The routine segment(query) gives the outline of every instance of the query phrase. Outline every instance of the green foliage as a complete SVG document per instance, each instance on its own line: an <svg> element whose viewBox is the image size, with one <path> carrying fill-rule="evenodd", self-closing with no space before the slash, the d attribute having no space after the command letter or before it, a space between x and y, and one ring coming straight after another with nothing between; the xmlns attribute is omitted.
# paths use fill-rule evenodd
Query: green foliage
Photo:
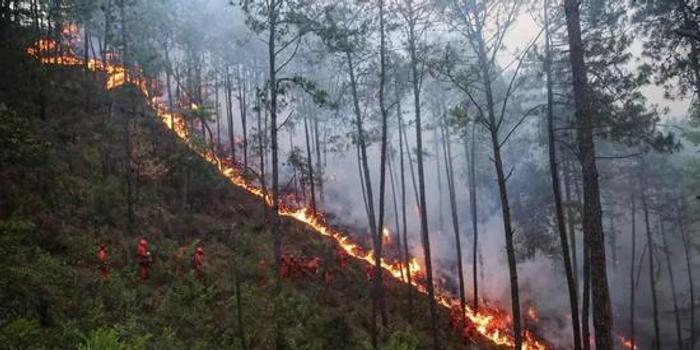
<svg viewBox="0 0 700 350"><path fill-rule="evenodd" d="M388 341L380 348L383 350L414 350L418 349L419 344L419 340L414 333L406 330L396 330L390 335Z"/></svg>
<svg viewBox="0 0 700 350"><path fill-rule="evenodd" d="M39 140L33 135L29 119L21 117L7 108L4 104L0 103L0 166L6 166L12 164L20 164L31 165L39 163L46 158L48 144Z"/></svg>
<svg viewBox="0 0 700 350"><path fill-rule="evenodd" d="M120 182L117 178L110 176L105 181L96 183L92 188L89 197L89 215L92 219L97 230L104 225L114 224L116 221L117 209L125 205L125 200Z"/></svg>
<svg viewBox="0 0 700 350"><path fill-rule="evenodd" d="M110 328L100 328L90 332L87 336L83 336L83 342L78 346L78 350L128 350L129 348L125 342L122 339L117 330Z"/></svg>
<svg viewBox="0 0 700 350"><path fill-rule="evenodd" d="M130 336L128 329L123 327L119 328L109 328L103 327L91 331L86 335L80 335L81 341L77 348L79 350L142 350L146 348L146 343L150 336Z"/></svg>
<svg viewBox="0 0 700 350"><path fill-rule="evenodd" d="M4 349L11 350L35 349L42 348L35 342L41 335L41 330L37 320L30 320L21 317L7 322L0 326L0 343Z"/></svg>

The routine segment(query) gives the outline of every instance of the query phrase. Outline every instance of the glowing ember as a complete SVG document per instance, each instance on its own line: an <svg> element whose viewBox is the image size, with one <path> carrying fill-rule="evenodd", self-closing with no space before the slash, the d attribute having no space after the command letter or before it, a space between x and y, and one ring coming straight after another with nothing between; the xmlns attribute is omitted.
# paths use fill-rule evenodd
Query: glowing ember
<svg viewBox="0 0 700 350"><path fill-rule="evenodd" d="M536 309L535 309L532 305L527 308L527 315L530 320L534 322L539 322L539 317Z"/></svg>
<svg viewBox="0 0 700 350"><path fill-rule="evenodd" d="M103 72L107 75L106 88L111 89L129 83L139 89L166 127L173 131L188 147L210 163L233 184L264 200L269 205L273 204L271 197L258 186L245 179L240 170L228 161L217 156L213 149L203 149L190 142L184 117L167 109L165 105L151 94L149 81L136 69L127 69L123 66L105 61L91 59L87 63L69 50L59 50L55 41L49 40L40 40L35 46L27 49L27 53L43 63L73 66L84 66L91 70ZM279 215L290 217L306 224L319 234L330 238L350 256L374 265L374 255L372 250L366 251L356 243L352 241L348 235L332 227L323 216L307 208L297 208L280 202ZM512 348L514 344L510 317L504 311L485 305L477 310L467 307L465 315L479 335L497 345ZM544 350L553 348L528 330L523 332L524 341L522 350ZM403 268L405 274L405 265L399 261L390 261L383 257L380 266L394 279L401 281ZM438 289L435 294L436 302L447 310L459 301L456 298ZM412 277L422 273L421 267L414 257L408 261L408 270ZM427 287L421 283L422 278L413 278L411 282L419 293L427 294ZM200 108L192 103L191 110ZM389 232L385 230L387 238Z"/></svg>
<svg viewBox="0 0 700 350"><path fill-rule="evenodd" d="M382 245L384 246L391 245L392 241L391 237L391 233L389 229L385 227L384 227L382 231Z"/></svg>
<svg viewBox="0 0 700 350"><path fill-rule="evenodd" d="M627 349L638 350L638 346L635 344L633 344L632 340L627 338L623 336L618 336L618 339L624 348Z"/></svg>

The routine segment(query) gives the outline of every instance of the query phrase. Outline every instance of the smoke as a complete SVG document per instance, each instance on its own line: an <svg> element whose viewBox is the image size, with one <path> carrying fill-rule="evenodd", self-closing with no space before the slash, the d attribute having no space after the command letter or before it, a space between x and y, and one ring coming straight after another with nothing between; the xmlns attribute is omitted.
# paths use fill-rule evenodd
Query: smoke
<svg viewBox="0 0 700 350"><path fill-rule="evenodd" d="M523 313L531 305L537 309L539 321L526 320L528 325L546 335L546 339L565 349L571 345L570 309L557 231L554 222L546 152L538 122L534 120L521 127L504 149L506 172L513 170L508 186L511 203L520 211L515 217L516 241L527 243L526 252L518 251L518 278ZM632 229L630 202L621 194L636 193L629 181L620 181L618 167L629 162L615 160L601 163L600 169L603 197L616 200L604 203L605 226L608 254L608 272L616 332L629 335L630 288L636 291L635 327L639 345L647 349L653 335L648 259L645 226L640 203L637 203L635 261L631 261ZM341 108L337 112L322 108L310 108L315 118L319 118L321 142L337 144L323 146L324 198L321 209L328 214L332 223L353 229L351 235L368 240L369 228L356 149L349 136L354 134L354 115L348 100L341 100ZM510 279L506 257L503 226L490 149L481 129L477 134L477 200L478 204L480 295L509 312L511 308ZM424 106L423 143L427 212L436 281L453 291L457 284L456 249L444 162L439 136L433 128L440 113L431 106ZM222 41L222 56L232 57L264 74L266 61L264 49L253 34L244 26L241 11L222 0L212 2L201 11L206 14L207 32ZM455 178L457 215L463 260L466 295L472 297L473 232L471 222L464 141L460 135L451 135ZM407 125L408 144L404 151L407 221L410 253L425 267L420 236L420 223L408 156L409 150L416 172L416 137L412 105L407 97L402 103L404 121ZM661 203L653 203L651 224L660 315L662 331L662 345L671 347L675 336L669 275L658 224ZM312 75L325 90L349 92L337 87L344 82L344 66L316 52L307 52L301 56L305 64L313 60L315 68L293 63L284 71L288 77L297 74ZM380 153L375 131L378 127L377 98L372 90L360 96L370 143L367 154L376 209L378 203ZM679 304L686 311L689 305L687 291L689 287L679 228L668 221L665 225ZM305 149L304 131L294 98L288 96L287 104L279 113L282 119L294 111L289 122L280 132L280 158L283 162L292 148ZM392 108L390 127L396 197L400 200L398 140L395 112ZM400 213L394 213L391 183L387 178L385 226L396 232L395 215ZM583 239L579 221L576 230L579 302L582 288ZM228 132L224 91L220 88L218 120L223 140ZM232 103L234 129L238 139L242 139L239 100L234 96ZM458 102L454 92L441 85L436 91L445 101ZM376 68L368 64L361 84L372 84ZM283 165L280 183L286 184L292 176L291 168ZM249 131L256 126L256 114L249 110ZM673 157L676 165L691 152ZM630 287L629 277L632 267L636 285ZM257 160L250 142L250 158ZM687 311L680 320L687 326ZM263 77L251 82L262 86ZM525 105L531 96L520 96ZM611 216L614 224L608 227Z"/></svg>

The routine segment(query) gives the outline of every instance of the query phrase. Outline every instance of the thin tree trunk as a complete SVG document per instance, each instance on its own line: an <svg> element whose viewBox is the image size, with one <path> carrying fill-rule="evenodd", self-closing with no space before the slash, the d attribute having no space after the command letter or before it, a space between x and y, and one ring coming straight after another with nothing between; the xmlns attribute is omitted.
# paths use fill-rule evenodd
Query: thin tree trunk
<svg viewBox="0 0 700 350"><path fill-rule="evenodd" d="M315 190L314 179L314 170L312 165L313 161L311 155L311 145L309 133L308 120L308 116L303 116L306 142L308 168L310 184L311 200L311 207L313 212L316 213L317 211Z"/></svg>
<svg viewBox="0 0 700 350"><path fill-rule="evenodd" d="M605 244L603 229L597 166L595 156L595 147L593 137L594 124L592 107L593 103L588 96L588 85L579 14L579 0L565 0L565 9L573 79L574 101L575 99L579 150L579 156L581 160L584 192L584 209L583 222L584 234L589 240L593 310L593 317L597 350L612 350L613 344L611 331L612 327L611 308L606 269Z"/></svg>
<svg viewBox="0 0 700 350"><path fill-rule="evenodd" d="M409 35L408 40L411 71L411 80L413 89L417 153L418 181L420 222L421 235L423 246L427 282L427 288L430 305L431 326L433 342L433 348L436 350L440 349L439 333L438 328L437 311L434 288L430 242L426 203L423 151L421 111L420 90L420 78L418 70L418 62L415 31L416 19L412 2L408 1L408 23Z"/></svg>
<svg viewBox="0 0 700 350"><path fill-rule="evenodd" d="M395 223L395 237L394 239L396 251L396 255L400 262L406 261L402 258L402 253L401 249L402 245L401 227L399 221L399 215L397 195L394 170L393 157L390 156L388 159L388 165L390 182L393 202L393 208ZM405 276L403 267L400 270L400 277L402 281L405 281Z"/></svg>
<svg viewBox="0 0 700 350"><path fill-rule="evenodd" d="M646 193L647 185L645 179L645 174L640 174L640 192L644 217L647 240L647 244L649 264L649 279L652 298L652 310L654 330L653 349L657 350L661 350L660 337L660 330L658 314L658 302L654 269L655 271L654 254L653 248L654 244L650 222ZM645 170L643 158L640 162L640 172Z"/></svg>
<svg viewBox="0 0 700 350"><path fill-rule="evenodd" d="M402 223L403 243L405 260L404 261L407 279L408 309L407 318L410 325L413 321L413 293L412 278L409 264L410 260L407 233L407 219L406 196L405 171L404 162L404 144L403 139L404 131L401 107L401 100L398 92L398 88L395 88L397 104L397 121L399 133L399 146L401 190ZM394 83L398 86L398 80Z"/></svg>
<svg viewBox="0 0 700 350"><path fill-rule="evenodd" d="M479 305L478 278L478 259L479 255L478 250L478 237L479 239L478 222L477 193L476 180L476 141L475 134L476 124L472 123L471 142L471 147L468 146L468 140L465 133L465 139L464 143L469 175L468 176L468 183L471 219L473 235L472 260L473 296L474 297L473 304L474 309L478 311Z"/></svg>
<svg viewBox="0 0 700 350"><path fill-rule="evenodd" d="M583 248L583 281L582 304L582 327L583 349L586 350L591 350L591 345L590 322L589 322L591 294L590 263L590 251L588 239L584 235Z"/></svg>
<svg viewBox="0 0 700 350"><path fill-rule="evenodd" d="M521 312L519 300L519 292L517 266L513 236L512 224L506 183L507 179L503 167L503 163L501 153L501 146L498 133L500 123L496 121L495 108L495 103L491 83L489 68L486 58L487 57L484 40L480 29L477 29L477 38L479 46L479 53L482 78L484 82L488 116L488 128L490 133L493 153L493 157L500 197L501 210L504 227L507 257L509 269L512 310L513 324L514 346L514 350L521 350L523 341Z"/></svg>
<svg viewBox="0 0 700 350"><path fill-rule="evenodd" d="M631 238L630 269L629 275L630 297L630 317L629 321L631 349L635 349L636 345L635 322L635 301L636 295L635 278L636 248L636 204L635 197L633 194L631 197Z"/></svg>
<svg viewBox="0 0 700 350"><path fill-rule="evenodd" d="M319 194L319 206L323 208L324 198L324 178L323 180L324 173L322 164L321 151L321 147L319 133L319 124L318 117L313 119L315 145L316 157L316 172L317 174L316 178L317 186Z"/></svg>
<svg viewBox="0 0 700 350"><path fill-rule="evenodd" d="M165 58L167 66L166 71L166 85L168 100L168 111L170 114L170 124L172 129L175 130L174 118L173 99L172 94L171 75L172 71L171 70L172 64L170 58L170 49L168 45L168 41L166 39L164 48L165 54Z"/></svg>
<svg viewBox="0 0 700 350"><path fill-rule="evenodd" d="M375 267L379 264L377 260L381 252L377 250L377 244L381 245L381 240L378 242L377 231L381 233L378 229L374 209L372 186L368 165L366 146L365 142L362 118L357 90L357 84L355 78L354 65L351 54L348 50L346 56L351 83L354 110L356 117L356 122L358 137L359 148L361 157L365 190L367 199L367 203L368 219L375 252ZM377 290L381 288L381 284L377 288L377 283L382 283L374 281L374 291L372 311L372 344L375 349L378 345L376 319L376 313L378 305L378 299L382 297ZM381 279L381 267L379 267L375 273L374 280Z"/></svg>
<svg viewBox="0 0 700 350"><path fill-rule="evenodd" d="M463 326L466 325L466 303L464 277L461 242L457 204L456 200L454 176L450 137L445 118L445 112L440 123L442 135L442 144L445 168L445 173L447 178L452 222L455 238L455 246L457 257L459 292L462 321Z"/></svg>
<svg viewBox="0 0 700 350"><path fill-rule="evenodd" d="M239 74L239 87L238 96L240 105L239 105L241 120L241 124L243 136L242 144L243 146L243 166L244 172L248 167L248 154L247 147L248 149L247 138L247 86L247 82L245 74L245 69L243 72Z"/></svg>
<svg viewBox="0 0 700 350"><path fill-rule="evenodd" d="M695 350L696 333L697 334L695 327L695 305L694 282L692 272L692 253L690 252L691 244L690 238L680 215L680 210L678 216L678 223L683 244L689 286L690 314L690 337L689 350ZM684 205L682 209L686 209Z"/></svg>
<svg viewBox="0 0 700 350"><path fill-rule="evenodd" d="M227 113L226 113L228 121L228 132L230 147L230 151L233 162L235 165L236 161L235 142L234 127L232 103L233 103L232 96L232 86L229 68L227 64L226 71L226 93Z"/></svg>
<svg viewBox="0 0 700 350"><path fill-rule="evenodd" d="M676 332L677 348L679 350L683 350L683 344L681 327L680 314L677 297L676 285L675 282L671 257L670 247L667 240L663 219L659 217L659 225L662 238L664 254L666 259L667 270L668 270L674 313L675 328Z"/></svg>
<svg viewBox="0 0 700 350"><path fill-rule="evenodd" d="M358 176L360 180L363 202L366 214L369 218L370 212L367 198L366 187L363 172L362 160L360 150L359 143L357 143L356 148L356 153L358 169Z"/></svg>
<svg viewBox="0 0 700 350"><path fill-rule="evenodd" d="M359 96L357 92L357 84L355 79L354 64L350 52L346 52L346 55L351 83L351 87L353 99L353 105L356 118L355 123L356 123L358 139L359 149L362 166L364 186L367 194L368 221L370 228L370 232L377 232L377 227L374 209L372 187L368 164L366 147L364 135L363 121L359 101Z"/></svg>
<svg viewBox="0 0 700 350"><path fill-rule="evenodd" d="M260 183L264 198L262 204L264 221L267 226L268 220L268 207L269 195L266 186L265 159L266 145L265 136L266 132L265 129L267 123L263 121L262 111L264 107L262 105L260 96L256 94L257 118L259 163L260 173Z"/></svg>
<svg viewBox="0 0 700 350"><path fill-rule="evenodd" d="M554 123L553 104L552 57L549 27L549 0L544 0L545 42L545 49L546 55L544 65L546 77L547 93L547 118L548 136L549 162L553 197L555 205L555 213L560 240L569 296L574 346L575 350L581 349L581 337L579 325L578 304L577 288L570 257L570 249L568 243L568 239L564 214L556 152L556 139Z"/></svg>
<svg viewBox="0 0 700 350"><path fill-rule="evenodd" d="M270 113L271 148L272 166L272 222L273 258L275 262L275 279L276 279L274 295L279 295L281 288L281 278L280 274L281 254L280 220L279 213L279 168L278 151L277 100L278 96L276 54L276 44L278 7L279 3L275 0L269 1L268 13L269 35L268 39L269 71ZM283 336L279 317L275 314L275 342L277 350L283 350L284 346ZM232 143L232 149L236 148Z"/></svg>
<svg viewBox="0 0 700 350"><path fill-rule="evenodd" d="M218 156L218 154L221 148L220 127L220 110L219 91L219 87L218 74L215 78L215 102L216 108L215 106L216 120L216 134L217 132L216 141L216 152Z"/></svg>
<svg viewBox="0 0 700 350"><path fill-rule="evenodd" d="M374 282L376 310L380 311L382 327L386 328L388 324L388 318L383 295L383 269L381 268L382 246L383 229L385 210L386 166L388 137L388 112L386 108L384 99L386 80L386 42L384 28L384 0L378 0L379 10L380 48L380 62L379 105L382 118L382 126L380 168L379 203L377 228L374 232L375 242L375 271ZM373 344L376 349L378 347L376 325L375 327L376 316L373 316Z"/></svg>
<svg viewBox="0 0 700 350"><path fill-rule="evenodd" d="M566 213L571 251L571 255L572 269L577 288L577 298L578 296L578 282L579 280L577 243L575 225L574 214L575 212L573 208L571 189L571 163L570 156L566 155L564 163L565 165L563 170L565 191L565 200L567 204L567 209Z"/></svg>
<svg viewBox="0 0 700 350"><path fill-rule="evenodd" d="M442 173L441 166L440 154L439 146L441 142L438 138L439 138L438 127L435 127L433 134L433 139L434 147L436 162L436 170L438 190L437 192L438 196L438 230L440 234L444 234L443 199Z"/></svg>
<svg viewBox="0 0 700 350"><path fill-rule="evenodd" d="M413 163L413 159L411 155L410 145L407 137L406 128L404 125L403 130L403 135L404 143L406 147L406 155L409 162L409 167L411 178L412 185L417 208L419 209L421 205L420 201L420 197L418 193L418 187Z"/></svg>

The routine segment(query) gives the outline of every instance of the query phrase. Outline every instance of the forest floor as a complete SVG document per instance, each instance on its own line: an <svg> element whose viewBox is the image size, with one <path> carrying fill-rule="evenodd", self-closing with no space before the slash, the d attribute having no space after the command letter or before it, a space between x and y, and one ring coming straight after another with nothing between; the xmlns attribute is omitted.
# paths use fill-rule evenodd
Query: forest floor
<svg viewBox="0 0 700 350"><path fill-rule="evenodd" d="M320 277L283 281L280 295L273 297L275 283L270 235L265 222L262 202L219 175L211 165L190 151L156 119L136 89L126 86L106 92L102 76L72 68L41 66L25 55L19 42L17 48L0 49L0 239L0 344L10 349L243 349L273 349L276 313L286 349L369 349L371 309L370 281L365 277L365 262L349 260L348 267L335 274L331 286L327 288ZM382 349L430 349L428 299L416 294L413 325L407 321L407 287L390 279L385 286L390 325L382 331ZM334 260L335 243L309 231L308 227L290 219L282 219L283 253L319 257L326 262ZM139 238L147 238L154 258L149 281L140 282L135 254ZM488 349L486 345L464 344L450 333L446 310L441 310L440 325L445 348ZM105 243L109 255L110 275L105 282L100 277L96 255L99 242ZM197 244L205 248L204 274L199 278L191 272L190 258ZM127 136L132 160L133 224L129 225L127 186Z"/></svg>

